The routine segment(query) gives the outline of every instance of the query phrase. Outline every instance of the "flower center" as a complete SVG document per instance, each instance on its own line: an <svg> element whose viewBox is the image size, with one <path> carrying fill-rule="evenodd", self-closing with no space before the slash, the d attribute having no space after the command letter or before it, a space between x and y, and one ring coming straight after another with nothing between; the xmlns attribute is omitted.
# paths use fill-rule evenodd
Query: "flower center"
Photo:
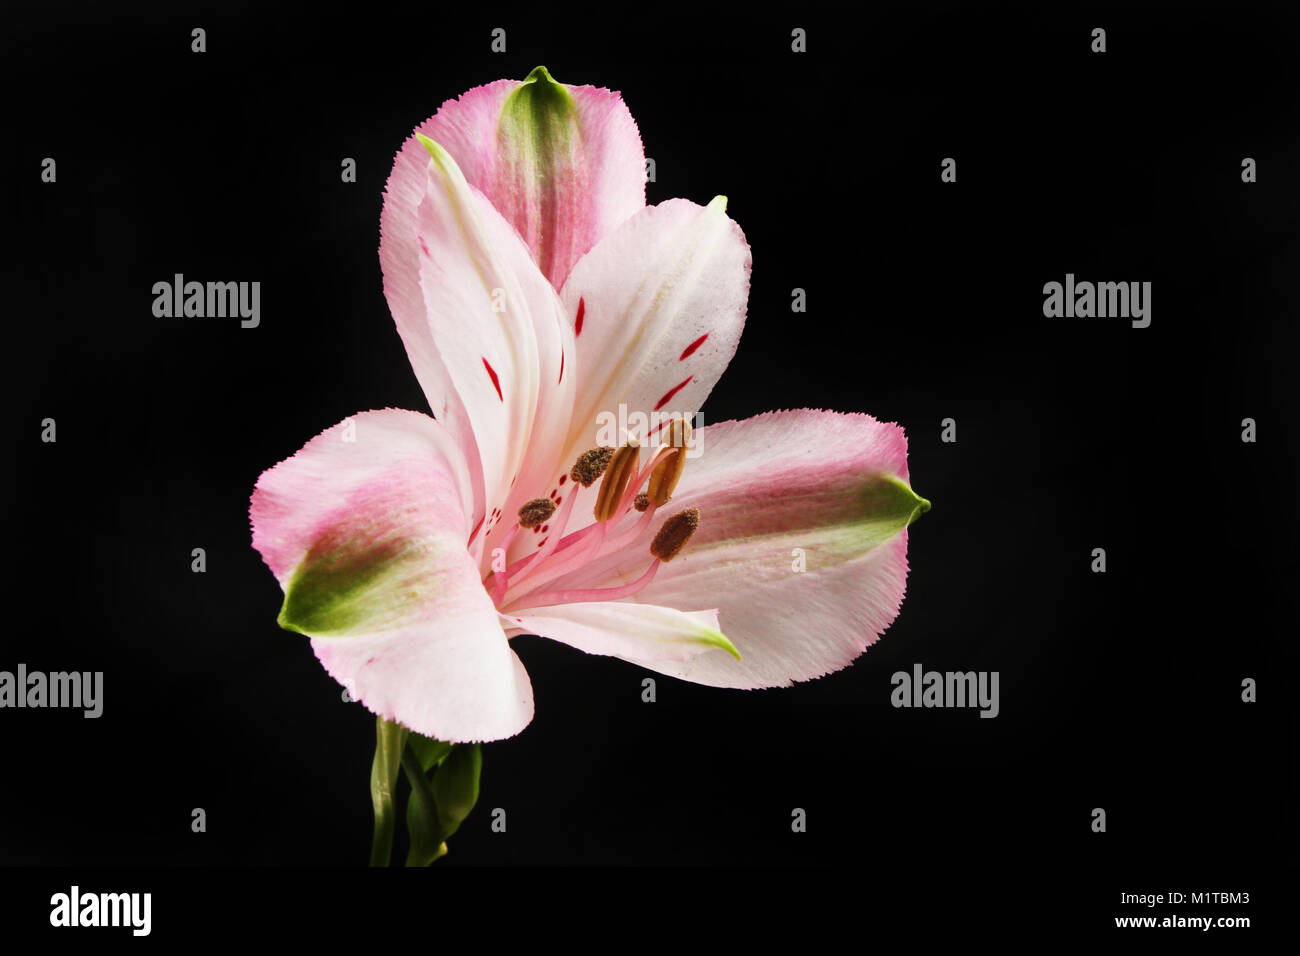
<svg viewBox="0 0 1300 956"><path fill-rule="evenodd" d="M565 536L578 494L576 488L557 506L553 498L533 498L519 509L517 522L499 545L507 553L520 529L535 529L545 523L553 528L540 549L490 573L483 582L497 607L532 607L590 601L610 601L635 595L651 583L660 564L678 555L699 526L699 509L688 509L665 520L649 547L651 563L638 580L619 587L548 590L546 586L627 545L648 531L657 509L668 502L684 470L691 434L691 424L682 418L672 420L646 465L638 468L642 444L630 443L618 448L593 448L578 457L568 477L585 488L601 480L593 510L594 523Z"/></svg>

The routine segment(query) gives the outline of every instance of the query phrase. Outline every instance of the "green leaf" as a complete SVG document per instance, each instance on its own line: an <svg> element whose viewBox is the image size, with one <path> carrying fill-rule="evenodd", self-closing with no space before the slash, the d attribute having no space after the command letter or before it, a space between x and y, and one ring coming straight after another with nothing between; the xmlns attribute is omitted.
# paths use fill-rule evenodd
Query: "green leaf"
<svg viewBox="0 0 1300 956"><path fill-rule="evenodd" d="M370 866L388 866L390 861L395 823L393 792L408 731L399 724L376 717L376 747L371 776L371 793L374 812L374 833Z"/></svg>
<svg viewBox="0 0 1300 956"><path fill-rule="evenodd" d="M445 758L452 748L452 744L427 737L412 731L408 735L407 747L412 750L419 761L422 770L426 773Z"/></svg>
<svg viewBox="0 0 1300 956"><path fill-rule="evenodd" d="M406 814L410 844L406 863L408 867L427 866L447 852L445 838L431 786L416 751L415 740L419 735L412 734L402 757L402 765L412 788Z"/></svg>
<svg viewBox="0 0 1300 956"><path fill-rule="evenodd" d="M433 777L432 790L443 832L447 838L455 833L463 821L470 813L478 799L482 757L480 744L455 744Z"/></svg>

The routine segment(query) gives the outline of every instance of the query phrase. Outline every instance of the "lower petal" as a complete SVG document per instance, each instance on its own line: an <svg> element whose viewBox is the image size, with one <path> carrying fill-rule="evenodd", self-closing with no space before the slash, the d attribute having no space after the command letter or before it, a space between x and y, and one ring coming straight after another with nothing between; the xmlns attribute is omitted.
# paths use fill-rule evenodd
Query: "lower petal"
<svg viewBox="0 0 1300 956"><path fill-rule="evenodd" d="M490 604L488 614L472 613L431 617L427 622L394 631L341 639L327 638L312 640L312 647L325 669L373 712L434 739L450 742L483 742L510 737L520 732L533 718L532 686L521 661L509 646Z"/></svg>
<svg viewBox="0 0 1300 956"><path fill-rule="evenodd" d="M880 636L900 612L907 576L907 531L853 563L807 578L791 573L788 580L773 579L721 597L719 613L740 654L740 660L715 650L678 664L642 659L636 662L652 670L697 683L721 687L749 689L784 686L820 677L846 667ZM655 596L656 600L672 599L670 592Z"/></svg>
<svg viewBox="0 0 1300 956"><path fill-rule="evenodd" d="M261 475L251 501L253 541L286 591L279 619L283 627L309 636L325 668L371 710L423 734L451 741L492 740L519 732L532 716L530 682L509 645L466 543L473 533L467 515L473 495L463 454L440 423L413 412L388 410L359 414L314 438L300 452Z"/></svg>
<svg viewBox="0 0 1300 956"><path fill-rule="evenodd" d="M717 610L686 612L669 607L627 602L590 602L560 605L519 612L511 616L512 632L536 634L568 645L589 654L613 656L636 661L678 662L687 661L707 651L720 650L725 656L735 648L719 629Z"/></svg>

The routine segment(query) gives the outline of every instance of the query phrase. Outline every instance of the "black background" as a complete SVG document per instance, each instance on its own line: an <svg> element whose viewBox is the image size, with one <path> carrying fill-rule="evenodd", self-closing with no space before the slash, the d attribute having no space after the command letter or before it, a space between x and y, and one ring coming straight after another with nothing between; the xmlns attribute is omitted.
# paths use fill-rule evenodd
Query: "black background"
<svg viewBox="0 0 1300 956"><path fill-rule="evenodd" d="M622 90L657 170L646 201L727 195L755 256L747 323L737 355L703 410L708 422L799 406L865 411L907 428L913 486L935 506L911 531L907 599L884 639L846 671L792 689L737 693L660 678L656 704L640 701L640 669L530 637L515 641L534 685L537 717L520 736L485 747L481 803L437 869L467 864L827 864L848 866L865 885L917 870L968 892L1061 890L1095 921L1107 920L1121 890L1252 888L1295 863L1296 286L1300 169L1296 18L1278 7L888 7L844 13L802 5L721 15L690 7L624 5L590 17L570 8L247 11L53 8L17 13L6 34L6 327L4 525L8 611L0 669L105 671L104 717L25 709L0 712L7 782L0 797L0 863L19 865L362 864L368 855L373 718L326 675L301 637L276 628L280 589L250 544L246 503L258 474L352 412L388 406L428 410L384 303L377 252L381 191L400 141L448 97L544 63L560 81ZM262 283L262 325L154 318L151 285L175 274ZM924 667L1001 672L1001 715L890 707L891 673ZM1152 324L1042 317L1042 286L1070 272L1081 279L1152 281ZM489 832L491 807L508 810L508 834ZM1107 28L1108 52L1090 53L1092 27ZM790 314L792 288L807 289L808 313ZM1258 420L1258 443L1241 443L1241 418ZM791 808L808 810L808 833L791 833ZM957 158L958 182L940 183L939 162ZM1242 157L1258 160L1258 183L1241 183ZM1244 677L1259 680L1259 703L1240 701ZM489 52L494 26L507 29L508 53ZM190 53L192 27L207 29L207 53ZM340 182L341 158L357 159L358 182ZM43 157L57 158L57 184L40 182ZM794 26L808 30L808 53L790 52ZM57 419L58 443L40 442L42 418ZM1108 573L1090 572L1092 548L1106 548ZM191 808L207 810L207 833L190 832ZM207 573L190 572L193 547L207 549ZM957 444L939 441L943 418L957 420ZM1108 832L1091 832L1092 808L1106 808Z"/></svg>

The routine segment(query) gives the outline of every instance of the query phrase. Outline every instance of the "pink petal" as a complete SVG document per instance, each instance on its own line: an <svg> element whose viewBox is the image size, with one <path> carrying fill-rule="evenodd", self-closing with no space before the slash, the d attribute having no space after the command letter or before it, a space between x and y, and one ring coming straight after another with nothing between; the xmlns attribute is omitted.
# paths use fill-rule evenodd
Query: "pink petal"
<svg viewBox="0 0 1300 956"><path fill-rule="evenodd" d="M638 130L619 94L591 87L567 87L556 82L540 67L506 100L495 140L495 176L483 191L523 236L541 270L558 290L575 263L599 240L644 206L645 162Z"/></svg>
<svg viewBox="0 0 1300 956"><path fill-rule="evenodd" d="M471 464L476 484L481 484L472 429L434 342L420 285L421 246L417 233L417 213L428 187L429 154L412 133L402 145L386 185L381 217L380 262L383 270L385 295L414 371L435 417L447 425ZM494 142L502 102L520 82L503 80L468 91L458 100L448 100L437 113L415 130L444 145L476 182L483 183L492 170L483 170L485 155L481 144Z"/></svg>
<svg viewBox="0 0 1300 956"><path fill-rule="evenodd" d="M260 477L250 505L254 544L286 591L281 625L313 637L313 647L326 669L373 711L427 735L457 741L496 739L516 733L532 718L532 696L527 676L508 643L466 544L471 528L465 504L473 498L468 471L459 448L441 424L419 413L390 410L361 413L323 433Z"/></svg>
<svg viewBox="0 0 1300 956"><path fill-rule="evenodd" d="M705 208L685 200L673 200L642 210L580 260L561 292L570 324L583 312L582 332L576 339L579 382L568 448L573 455L598 443L603 415L616 415L623 404L629 417L676 414L694 415L735 353L744 322L752 256L739 227L725 215L725 201L720 197Z"/></svg>
<svg viewBox="0 0 1300 956"><path fill-rule="evenodd" d="M474 520L485 517L485 551L513 525L513 514L525 500L545 495L559 476L562 443L571 415L575 376L559 374L566 352L573 352L572 332L563 320L557 295L533 263L527 249L513 230L480 193L468 185L450 156L433 143L427 190L416 220L417 235L423 245L419 272L430 342L448 370L448 383L473 435L483 499L476 501Z"/></svg>
<svg viewBox="0 0 1300 956"><path fill-rule="evenodd" d="M438 112L415 130L442 145L457 162L469 183L483 192L525 239L536 259L545 238L553 248L546 275L558 289L575 262L603 237L644 206L645 158L637 126L619 93L591 86L565 86L574 103L576 114L573 160L561 171L504 162L502 154L510 146L498 137L503 104L509 95L522 85L522 81L500 80L446 101ZM381 222L381 260L384 264L386 293L400 328L403 314L412 315L418 294L414 284L402 278L419 251L410 230L422 194L427 155L413 135L398 153L388 182ZM535 216L537 192L545 187L554 190L553 216Z"/></svg>
<svg viewBox="0 0 1300 956"><path fill-rule="evenodd" d="M512 612L509 619L513 625L511 632L536 634L568 645L590 654L614 656L626 659L680 662L688 660L708 650L721 648L725 654L730 643L719 629L716 610L688 612L651 604L620 602L590 602L552 606Z"/></svg>
<svg viewBox="0 0 1300 956"><path fill-rule="evenodd" d="M802 410L767 413L748 420L711 425L695 433L702 454L689 462L670 503L659 511L665 516L690 507L700 508L700 528L679 556L665 565L635 600L674 607L717 606L720 627L740 650L741 661L715 650L675 665L638 660L655 670L700 683L743 688L779 686L824 675L844 667L879 637L899 611L906 583L907 524L929 505L907 489L906 440L900 427L860 414ZM637 540L580 572L547 585L554 589L616 586L634 579L646 565L650 538L662 523L660 519ZM801 549L806 570L794 571Z"/></svg>

